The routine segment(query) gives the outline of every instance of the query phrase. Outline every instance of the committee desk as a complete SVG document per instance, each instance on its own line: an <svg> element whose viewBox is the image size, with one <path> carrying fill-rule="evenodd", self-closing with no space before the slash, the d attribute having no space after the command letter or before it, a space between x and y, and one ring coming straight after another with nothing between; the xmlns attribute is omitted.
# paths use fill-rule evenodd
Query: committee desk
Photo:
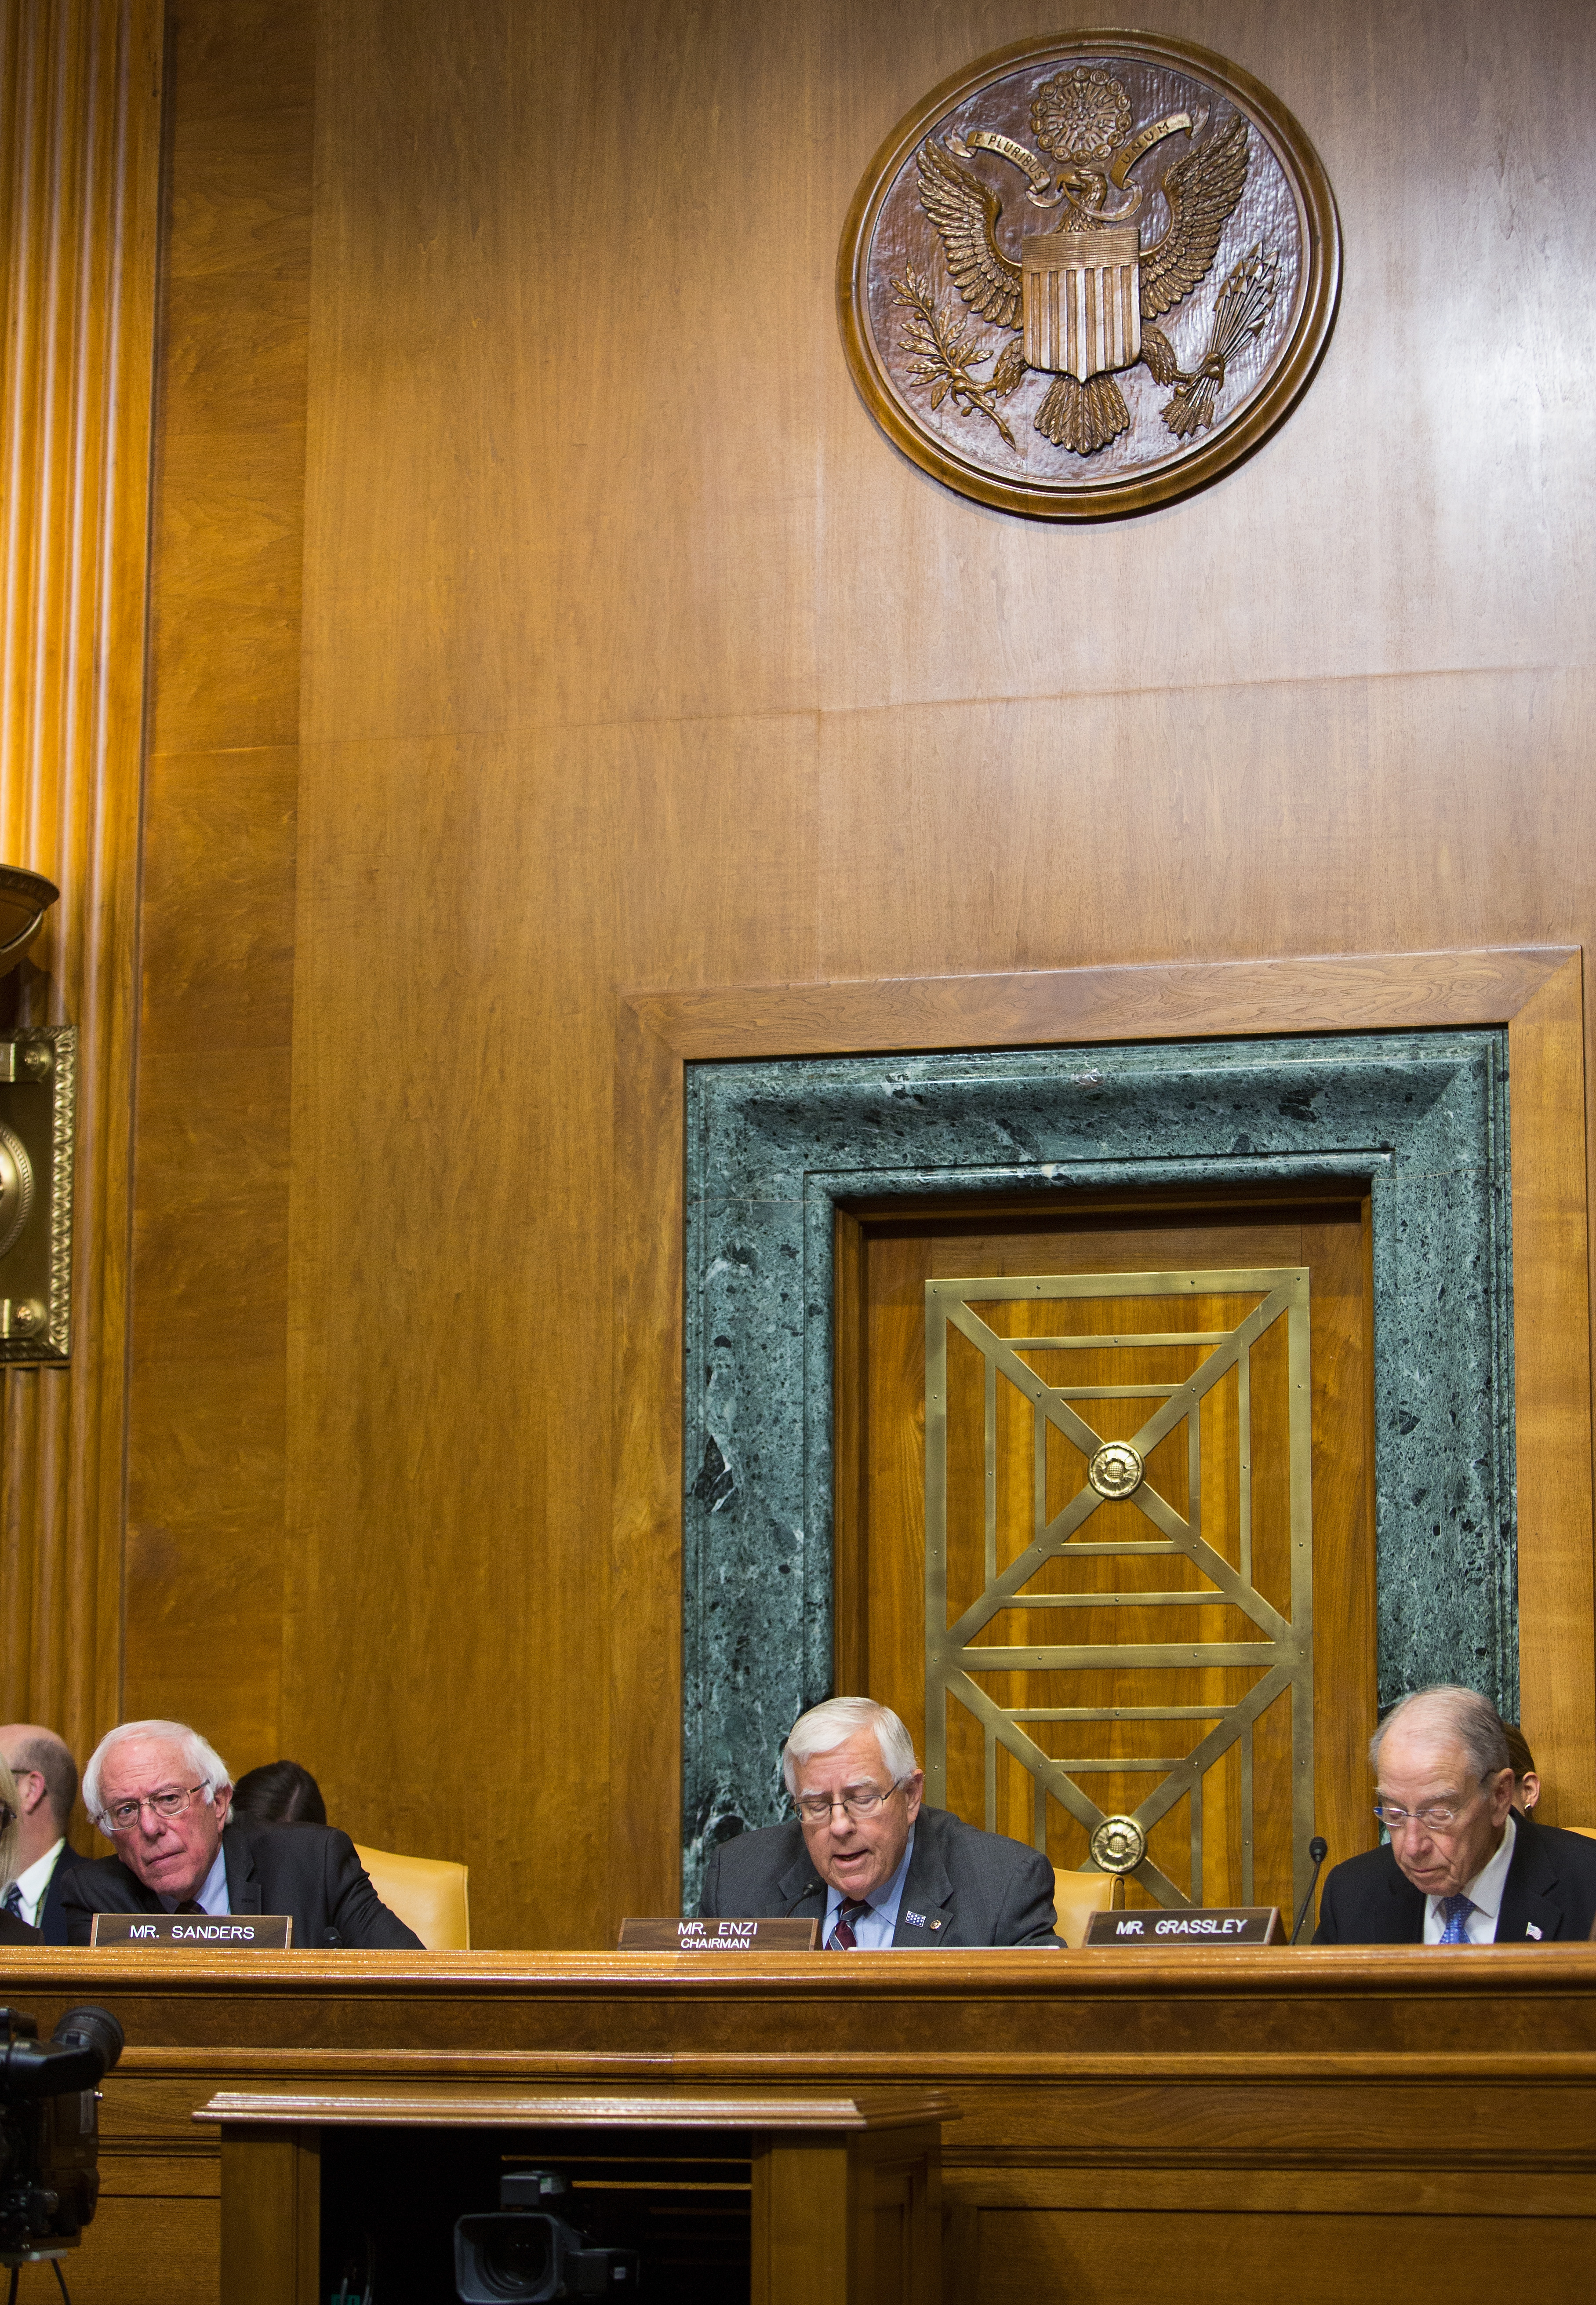
<svg viewBox="0 0 1596 2305"><path fill-rule="evenodd" d="M1583 2295L1596 2247L1596 1946L1516 1949L1253 1949L744 1955L456 1953L8 1952L4 1998L50 2026L74 2002L98 2002L118 2014L128 2045L103 2094L101 2213L69 2267L75 2305L215 2305L221 2293L222 2154L213 2098L285 2099L297 2123L333 2098L403 2097L420 2128L487 2089L654 2101L738 2091L830 2102L918 2097L940 2109L940 2293L952 2305L1070 2301L1070 2305L1237 2305L1400 2296L1413 2305L1469 2294ZM450 2212L446 2156L406 2201Z"/></svg>

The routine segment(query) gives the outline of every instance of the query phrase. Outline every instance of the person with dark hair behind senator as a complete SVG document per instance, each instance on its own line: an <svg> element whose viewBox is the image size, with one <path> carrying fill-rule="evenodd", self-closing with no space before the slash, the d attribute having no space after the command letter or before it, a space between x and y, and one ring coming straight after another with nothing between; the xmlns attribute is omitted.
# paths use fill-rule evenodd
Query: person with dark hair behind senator
<svg viewBox="0 0 1596 2305"><path fill-rule="evenodd" d="M246 1816L263 1825L312 1824L326 1827L328 1822L325 1802L316 1778L300 1764L288 1759L279 1759L246 1772L233 1789L231 1813L234 1817Z"/></svg>

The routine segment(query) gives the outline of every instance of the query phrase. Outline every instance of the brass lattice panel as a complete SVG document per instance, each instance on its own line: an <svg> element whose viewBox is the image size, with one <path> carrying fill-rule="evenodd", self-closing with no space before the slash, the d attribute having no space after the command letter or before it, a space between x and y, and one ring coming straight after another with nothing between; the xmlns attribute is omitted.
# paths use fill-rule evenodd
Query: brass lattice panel
<svg viewBox="0 0 1596 2305"><path fill-rule="evenodd" d="M1276 1704L1289 1705L1293 1877L1297 1896L1305 1889L1313 1824L1309 1273L1304 1268L938 1280L926 1283L926 1765L930 1798L947 1797L948 1697L955 1697L980 1726L984 1744L987 1829L997 1829L997 1753L1005 1748L1033 1779L1036 1844L1045 1851L1049 1794L1094 1837L1089 1866L1126 1872L1166 1906L1201 1901L1204 1778L1216 1763L1239 1746L1243 1901L1253 1899L1253 1731ZM985 1575L979 1598L948 1623L948 1332L951 1327L979 1352L984 1389ZM1278 1609L1254 1583L1252 1353L1278 1323L1285 1331L1289 1532L1289 1611ZM1027 1609L1162 1610L1193 1606L1238 1611L1256 1638L1000 1647L979 1640L1000 1612ZM1107 1670L1152 1676L1145 1693L1157 1698L1159 1678L1213 1667L1252 1667L1258 1678L1236 1701L1072 1706L998 1704L972 1674L1039 1675ZM1002 1334L976 1307L1073 1299L1237 1297L1260 1299L1239 1323L1221 1328L1051 1334L1045 1318L1027 1323L1037 1333ZM1049 1756L1023 1724L1129 1721L1212 1721L1191 1753L1175 1757ZM1236 1561L1205 1540L1201 1524L1203 1401L1235 1370ZM1035 1468L1031 1542L1000 1568L997 1471L1001 1387L1029 1408ZM1026 1591L1027 1586L1065 1552L1104 1558L1184 1557L1202 1583L1172 1591ZM1201 1358L1178 1382L1048 1382L1025 1357L1087 1351L1103 1358L1172 1348L1201 1349ZM1191 1896L1145 1853L1147 1834L1187 1799ZM1082 1782L1103 1773L1157 1775L1148 1795L1121 1820L1108 1817ZM1184 1513L1159 1489L1146 1461L1184 1425L1187 1499ZM1087 1472L1060 1509L1048 1511L1048 1429L1081 1452ZM1135 1536L1099 1543L1079 1534L1107 1502L1132 1504L1148 1526ZM1128 1437L1105 1436L1091 1422L1090 1403L1144 1399L1150 1412Z"/></svg>

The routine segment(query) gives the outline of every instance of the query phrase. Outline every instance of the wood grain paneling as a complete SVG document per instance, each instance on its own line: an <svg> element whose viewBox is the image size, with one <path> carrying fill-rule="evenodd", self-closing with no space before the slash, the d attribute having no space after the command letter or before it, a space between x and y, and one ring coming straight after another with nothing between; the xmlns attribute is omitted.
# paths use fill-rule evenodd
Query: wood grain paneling
<svg viewBox="0 0 1596 2305"><path fill-rule="evenodd" d="M127 1713L195 1719L237 1773L280 1752L291 1059L314 33L313 8L248 0L179 0L168 10L168 98L160 306L161 349L151 541L149 750L145 794L132 1344L124 1590Z"/></svg>
<svg viewBox="0 0 1596 2305"><path fill-rule="evenodd" d="M119 1704L119 1594L128 1270L128 1166L132 1087L145 562L161 82L161 13L155 0L42 0L0 13L0 856L47 873L63 893L28 961L4 986L7 1018L80 1027L71 1365L0 1373L0 1683L8 1716L47 1722L81 1748L110 1722Z"/></svg>

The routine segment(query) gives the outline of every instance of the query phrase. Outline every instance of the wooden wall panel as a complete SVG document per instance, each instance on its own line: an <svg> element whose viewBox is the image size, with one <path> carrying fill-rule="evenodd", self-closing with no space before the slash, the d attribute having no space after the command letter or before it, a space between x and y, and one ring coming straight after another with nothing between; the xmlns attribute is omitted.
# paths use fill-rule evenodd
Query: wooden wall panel
<svg viewBox="0 0 1596 2305"><path fill-rule="evenodd" d="M254 0L181 0L168 11L169 90L160 302L161 353L152 527L149 742L146 794L125 1604L127 1714L194 1718L237 1773L279 1752L283 1596L287 1233L300 611L310 261L313 11Z"/></svg>
<svg viewBox="0 0 1596 2305"><path fill-rule="evenodd" d="M160 10L150 0L40 0L0 10L0 858L46 872L63 893L30 957L0 988L6 1022L73 1023L80 1028L71 1365L0 1372L0 1711L51 1724L81 1748L114 1719L119 1701L122 1496L128 1274L128 1176L135 1019L131 992L137 926L145 549L161 85Z"/></svg>
<svg viewBox="0 0 1596 2305"><path fill-rule="evenodd" d="M1151 0L1138 21L1210 43L1269 82L1305 123L1336 184L1346 239L1342 312L1322 371L1291 421L1246 466L1187 505L1085 533L1035 526L966 505L896 456L853 394L831 308L836 237L862 168L907 105L972 56L1057 23L1023 0L774 9L603 0L578 16L496 0L358 0L273 13L182 0L170 150L174 270L162 388L194 415L162 430L148 869L168 923L202 919L226 984L216 991L169 925L147 942L129 1682L210 1717L239 1766L271 1732L327 1778L338 1812L375 1841L469 1858L483 1943L590 1943L669 1893L677 1802L671 1406L629 1380L672 1348L675 1306L638 1196L680 1156L635 1113L612 1135L618 991L1592 940L1592 497L1578 315L1593 273L1592 55L1581 0L1395 11L1360 0L1261 12L1234 0ZM214 1059L216 1135L178 1160L183 1067ZM226 790L214 845L185 839Z"/></svg>

